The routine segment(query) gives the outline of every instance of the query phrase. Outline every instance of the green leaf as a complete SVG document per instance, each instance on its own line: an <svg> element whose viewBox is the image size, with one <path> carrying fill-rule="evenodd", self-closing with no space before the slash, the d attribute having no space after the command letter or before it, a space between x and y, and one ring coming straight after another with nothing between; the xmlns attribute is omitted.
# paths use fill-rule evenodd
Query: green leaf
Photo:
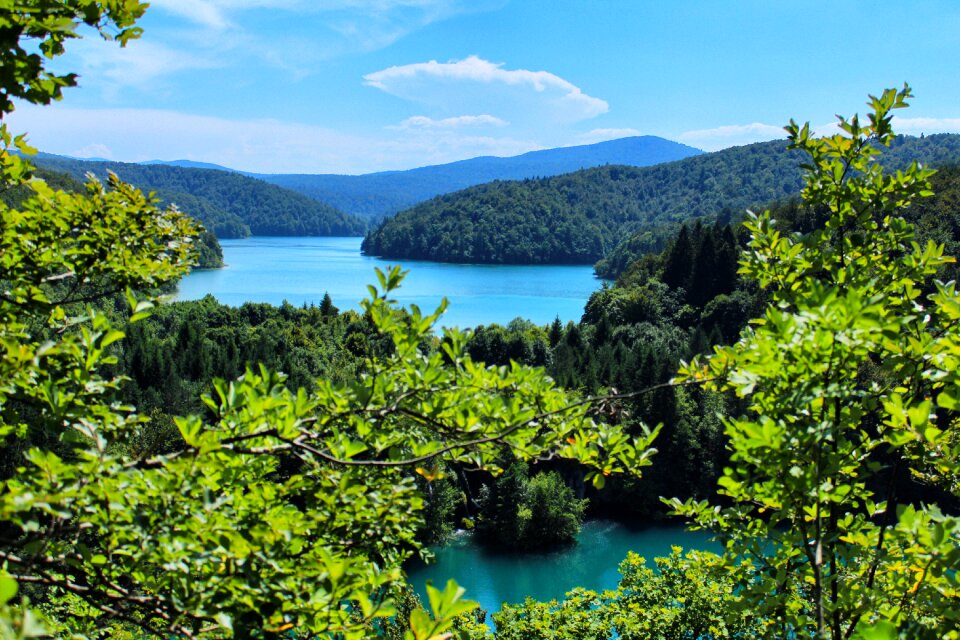
<svg viewBox="0 0 960 640"><path fill-rule="evenodd" d="M5 575L0 575L0 605L6 604L8 602L15 596L18 591L18 583L12 577Z"/></svg>
<svg viewBox="0 0 960 640"><path fill-rule="evenodd" d="M857 628L857 636L863 640L896 640L898 634L896 626L887 620L882 620L873 625L860 627Z"/></svg>

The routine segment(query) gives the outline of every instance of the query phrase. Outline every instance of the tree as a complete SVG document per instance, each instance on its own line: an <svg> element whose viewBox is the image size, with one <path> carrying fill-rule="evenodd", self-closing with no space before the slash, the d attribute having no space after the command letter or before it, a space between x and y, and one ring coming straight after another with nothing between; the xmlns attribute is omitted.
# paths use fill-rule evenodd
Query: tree
<svg viewBox="0 0 960 640"><path fill-rule="evenodd" d="M512 549L542 550L575 542L581 526L588 500L577 498L573 491L556 471L540 472L530 478L528 465L520 461L514 461L508 465L504 473L497 478L493 490L485 485L481 492L478 532L486 542L502 547Z"/></svg>
<svg viewBox="0 0 960 640"><path fill-rule="evenodd" d="M927 196L930 171L916 165L889 175L876 162L879 149L892 143L891 112L905 106L910 93L907 87L871 98L868 125L856 117L840 120L841 134L813 140L808 126L789 125L790 145L809 154L804 200L826 225L788 236L779 230L769 211L749 219L752 240L741 261L741 274L766 288L772 302L735 345L716 349L710 358L685 365L673 384L693 384L738 396L743 415L724 417L730 462L718 483L723 502L668 500L676 512L715 532L726 548L721 557L700 553L657 560L658 573L644 569L635 555L620 567L625 576L617 591L600 595L574 590L561 603L526 603L494 615L497 638L547 637L698 638L958 638L960 623L960 518L942 513L938 501L955 508L960 492L960 444L956 433L960 399L960 300L954 284L931 279L946 261L941 245L915 243L912 228L900 216L911 201ZM925 484L922 500L905 490L919 481Z"/></svg>
<svg viewBox="0 0 960 640"><path fill-rule="evenodd" d="M668 251L664 264L662 281L673 288L688 287L690 275L693 266L693 259L694 249L690 240L686 225L682 225L678 235Z"/></svg>
<svg viewBox="0 0 960 640"><path fill-rule="evenodd" d="M732 460L718 484L733 505L722 509L703 502L671 502L677 512L718 533L725 544L727 570L738 577L736 608L768 620L770 634L785 637L852 638L957 638L960 555L960 519L943 514L935 503L907 503L902 493L907 483L921 479L930 485L927 496L957 497L960 491L960 441L957 436L960 383L958 372L960 301L954 284L931 281L945 259L941 245L914 243L913 228L900 217L911 201L929 195L929 171L914 163L907 170L885 175L875 158L893 140L892 111L907 106L908 87L871 98L868 121L840 119L841 134L813 139L808 125L788 125L790 145L809 156L803 196L805 204L830 210L824 227L804 236L782 234L768 212L749 218L751 242L741 262L741 273L770 290L772 300L764 315L735 345L717 350L704 365L695 362L683 369L680 380L703 379L744 399L747 413L725 420Z"/></svg>
<svg viewBox="0 0 960 640"><path fill-rule="evenodd" d="M324 317L336 315L338 309L334 306L331 298L328 292L325 292L320 305L320 312Z"/></svg>
<svg viewBox="0 0 960 640"><path fill-rule="evenodd" d="M559 390L540 368L478 366L465 353L466 336L456 331L444 333L442 353L421 351L446 303L431 315L397 309L389 296L404 278L398 267L381 273L364 306L365 320L389 346L385 356L368 358L358 382L344 386L321 379L314 392L287 390L283 376L259 366L233 382L217 381L213 395L204 399L208 414L174 418L184 446L164 455L137 456L136 438L147 418L116 401L120 379L109 375L122 334L109 314L95 306L107 296L124 295L129 306L127 322L135 323L150 312L150 291L181 276L195 258L196 227L176 209L159 210L152 199L111 176L107 187L91 181L84 196L59 192L31 178L30 165L9 148L28 150L22 137L14 140L3 126L0 178L5 186L25 186L34 193L17 208L1 206L0 249L0 438L18 471L3 482L0 498L0 631L22 637L39 632L37 612L15 596L18 589L29 592L47 614L44 623L57 634L119 634L124 629L160 636L274 637L331 634L357 639L391 613L390 597L403 581L402 562L419 548L415 538L424 504L413 478L438 478L441 458L495 472L504 449L525 460L557 455L591 465L597 485L610 473L636 472L650 461L652 433L636 440L591 418L589 402ZM58 55L81 22L92 25L124 43L138 33L133 24L146 6L131 0L25 0L3 10L6 37L0 103L9 112L11 95L41 104L57 98L74 77L46 73L44 58L21 49L21 39L37 38L47 59ZM438 638L469 605L452 583L443 590L429 588L432 618L423 612L411 614L411 638Z"/></svg>

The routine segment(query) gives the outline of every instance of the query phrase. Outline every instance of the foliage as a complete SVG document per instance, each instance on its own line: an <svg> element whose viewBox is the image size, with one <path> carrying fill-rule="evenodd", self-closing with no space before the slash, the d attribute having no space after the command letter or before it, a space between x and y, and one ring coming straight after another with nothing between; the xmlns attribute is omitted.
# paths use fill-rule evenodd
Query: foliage
<svg viewBox="0 0 960 640"><path fill-rule="evenodd" d="M614 285L603 288L590 297L582 323L572 328L554 327L558 337L550 337L548 372L563 385L596 390L608 386L627 393L672 379L679 361L707 351L714 345L734 343L750 318L762 316L770 294L749 279L729 277L730 270L720 267L745 248L748 234L741 223L725 225L685 224L672 238L665 238L663 251L647 254L629 266ZM700 499L714 495L718 474L726 463L723 428L717 417L740 409L732 393L705 392L697 388L666 389L624 402L625 419L639 418L649 423L665 423L658 444L662 459L671 460L671 465L654 465L641 483L614 481L599 495L591 495L591 510L621 517L648 518L662 513L661 495ZM930 240L945 244L945 253L955 255L960 242L956 195L960 182L960 171L946 166L930 178L935 195L916 202L903 210L903 218L916 224L916 240L923 246ZM824 227L830 209L792 199L771 204L770 214L780 232L808 234ZM899 487L902 496L914 500L937 500L937 494L919 485ZM957 263L945 264L939 273L943 280L957 279ZM712 277L705 283L715 289L696 287L693 276L694 271ZM705 253L702 248L706 237L711 236L715 251ZM503 342L512 343L519 338L511 333ZM704 261L706 253L713 253L714 260Z"/></svg>
<svg viewBox="0 0 960 640"><path fill-rule="evenodd" d="M202 229L195 241L197 252L196 261L193 266L200 268L218 268L223 266L222 248L214 234ZM33 172L33 176L44 181L51 188L57 191L64 191L77 194L84 193L86 189L85 185L67 174L44 169L40 169ZM27 184L16 186L10 186L0 193L0 202L11 208L18 208L35 193Z"/></svg>
<svg viewBox="0 0 960 640"><path fill-rule="evenodd" d="M506 365L513 361L539 366L549 365L549 339L542 327L537 326L528 321L516 318L505 326L493 325L477 327L470 337L467 350L475 360L491 364Z"/></svg>
<svg viewBox="0 0 960 640"><path fill-rule="evenodd" d="M552 640L556 638L574 638L588 640L608 640L610 636L610 626L603 611L600 607L602 602L596 593L588 590L574 589L561 602L553 601L541 603L529 598L521 605L505 604L499 612L492 614L497 630L492 636L498 640Z"/></svg>
<svg viewBox="0 0 960 640"><path fill-rule="evenodd" d="M442 470L442 476L429 481L421 476L417 477L417 484L424 500L423 522L416 535L417 540L424 545L438 545L446 543L453 533L453 523L458 507L464 503L465 496L458 486L456 480L456 476L451 477L447 470Z"/></svg>
<svg viewBox="0 0 960 640"><path fill-rule="evenodd" d="M719 557L709 552L691 551L683 556L679 547L674 547L670 556L655 559L655 568L649 567L643 558L631 552L619 567L622 577L615 595L608 606L611 610L612 623L619 637L625 640L643 640L649 638L665 638L695 640L706 638L717 640L728 638L745 639L768 637L763 623L748 612L737 612L735 605L735 583L729 573L725 572Z"/></svg>
<svg viewBox="0 0 960 640"><path fill-rule="evenodd" d="M899 136L890 141L890 145L878 147L884 155L884 164L891 170L905 168L912 160L934 167L955 165L960 157L960 138L949 133L918 138ZM600 278L619 279L633 263L650 254L659 252L676 233L676 224L667 222L632 234L596 263L595 270ZM797 219L796 214L807 216L810 212L797 198L798 194L789 189L781 193L772 193L768 200L757 201L771 203L769 207L777 220L787 223L791 230L800 231L812 230L804 224L818 220L821 225L823 221L817 214L805 220ZM737 192L718 197L717 203L722 206L714 218L723 226L733 220L742 221L742 211L751 204L739 198ZM748 166L740 166L737 176L752 171ZM795 176L791 176L792 184L799 184L799 165ZM933 177L933 185L938 188L938 177ZM942 221L934 219L933 226L940 226ZM907 217L911 218L912 214L907 212Z"/></svg>
<svg viewBox="0 0 960 640"><path fill-rule="evenodd" d="M609 280L615 280L631 265L646 256L661 252L667 243L677 232L677 225L673 223L667 223L634 233L615 246L603 257L595 263L594 270L597 277Z"/></svg>
<svg viewBox="0 0 960 640"><path fill-rule="evenodd" d="M782 234L767 211L746 223L753 236L740 271L769 290L772 300L764 315L735 345L718 349L703 367L696 361L683 370L683 379L708 379L744 399L745 415L725 420L732 456L718 485L733 506L718 509L706 503L672 501L676 511L719 533L726 545L725 564L738 579L738 609L747 608L772 621L770 632L780 636L832 638L957 637L960 554L960 522L935 506L903 503L904 486L912 479L924 481L955 498L960 490L956 431L960 392L957 375L959 301L954 283L932 285L931 278L945 261L942 245L915 243L913 228L901 215L911 201L929 195L929 172L915 163L903 171L885 175L877 162L878 148L892 143L891 111L906 106L909 89L871 98L869 120L840 119L841 134L814 140L808 126L789 125L790 146L809 155L803 198L808 205L828 211L825 226L804 236Z"/></svg>
<svg viewBox="0 0 960 640"><path fill-rule="evenodd" d="M931 240L944 246L944 254L950 256L960 256L960 165L941 167L930 179L931 187L934 195L914 203L905 213L904 217L915 225L915 232L918 240L922 245ZM941 281L960 280L960 265L955 262L943 266L938 274Z"/></svg>
<svg viewBox="0 0 960 640"><path fill-rule="evenodd" d="M219 237L272 236L341 236L360 235L365 227L363 222L330 206L299 194L251 177L232 172L165 165L146 165L126 163L77 160L43 153L36 161L39 166L66 173L80 180L89 173L102 176L111 171L125 180L154 191L162 201L176 204L196 217Z"/></svg>
<svg viewBox="0 0 960 640"><path fill-rule="evenodd" d="M496 640L536 640L583 639L606 640L614 636L626 640L645 640L649 638L732 640L768 637L764 621L747 613L730 615L736 605L735 580L724 568L720 557L708 552L692 551L685 555L675 546L670 556L655 559L655 567L649 567L643 558L631 552L620 565L621 579L616 589L601 594L578 588L568 593L565 598L544 603L528 599L520 605L505 604L501 611L493 614L496 629L492 634L482 629L471 629L467 636L473 640L492 638Z"/></svg>
<svg viewBox="0 0 960 640"><path fill-rule="evenodd" d="M392 612L383 594L402 579L401 563L413 550L423 502L413 483L413 466L430 479L432 462L442 455L460 463L494 469L501 445L528 459L547 452L578 459L608 474L649 464L649 440L635 441L588 418L586 403L574 403L538 369L479 367L464 353L464 337L455 332L446 334L443 353L424 354L419 348L439 315L399 314L387 298L403 277L398 268L379 276L382 290L374 289L365 306L373 324L394 343L391 357L369 360L360 379L350 386L321 381L314 392L287 390L279 374L249 370L236 383L216 382L214 396L204 399L214 421L194 415L174 420L186 447L166 455L138 459L126 453L142 418L111 401L119 380L99 377L98 365L112 363L104 349L122 337L102 314L91 311L89 325L46 297L38 285L46 272L68 269L81 281L88 273L110 283L140 287L180 274L189 256L178 234L189 232L185 219L173 209L163 217L155 210L85 208L97 251L91 252L83 234L71 243L47 230L68 213L75 197L57 193L55 208L41 182L32 184L40 196L24 203L27 214L37 210L47 218L6 211L5 256L14 256L14 244L50 247L40 266L21 259L2 265L17 299L5 302L5 400L32 401L40 415L4 428L22 435L42 426L59 431L70 455L36 448L27 451L16 477L6 480L1 516L20 532L5 540L2 557L19 582L48 586L50 597L66 591L91 606L90 616L129 622L157 634L197 635L205 630L240 637L339 630L352 637L362 634L368 620ZM446 618L462 612L457 588L449 587L430 599L435 618L410 620L417 639L444 631ZM33 304L46 311L55 328L66 322L57 345L41 345L23 322L38 320ZM124 204L137 202L137 193L113 180ZM112 195L92 186L91 194L112 203ZM45 358L31 358L23 349L40 349ZM72 258L97 253L95 263ZM144 303L130 302L140 315Z"/></svg>
<svg viewBox="0 0 960 640"><path fill-rule="evenodd" d="M530 478L528 465L520 461L509 464L504 473L497 478L492 490L486 484L483 488L479 501L480 510L477 531L483 542L510 549L541 550L576 542L588 501L576 497L573 491L556 471L540 472Z"/></svg>
<svg viewBox="0 0 960 640"><path fill-rule="evenodd" d="M299 389L312 390L318 377L342 384L353 382L362 365L364 356L374 353L378 347L373 325L354 312L324 315L322 307L297 307L287 304L276 307L266 304L248 303L236 308L222 305L209 296L201 300L165 304L147 318L127 327L114 372L130 379L122 388L122 399L147 414L158 410L171 415L202 412L201 394L211 392L214 378L234 379L258 363L286 374L286 386L295 392ZM357 356L346 347L360 341L365 347Z"/></svg>
<svg viewBox="0 0 960 640"><path fill-rule="evenodd" d="M191 238L196 232L189 219L172 208L161 212L141 193L111 176L109 187L90 181L85 195L54 191L40 180L27 185L36 193L17 210L1 206L3 225L0 234L0 276L6 287L0 299L0 380L1 434L5 440L54 436L57 450L30 449L16 463L29 464L50 483L37 487L42 493L24 496L14 478L4 482L0 515L5 524L1 556L8 571L18 571L26 551L29 565L42 562L37 574L15 576L22 585L44 581L47 537L71 521L69 508L77 497L69 490L53 499L65 482L79 492L98 476L89 473L113 433L134 429L140 419L128 409L108 402L119 381L99 376L98 366L112 362L106 350L121 337L101 312L81 306L93 300L132 288L149 290L181 274L194 256ZM8 613L23 634L36 616L22 606ZM60 562L76 563L75 553L85 554L87 548L76 538ZM144 313L149 304L130 299L133 314ZM7 166L7 183L24 184ZM28 483L32 474L21 468L18 473ZM77 461L76 467L62 463L65 458ZM60 522L51 528L51 518ZM21 534L13 533L19 523Z"/></svg>
<svg viewBox="0 0 960 640"><path fill-rule="evenodd" d="M103 38L118 41L122 47L131 39L138 37L141 31L134 23L143 15L147 5L136 0L101 2L94 0L49 0L40 6L32 0L7 0L0 21L0 68L5 70L0 76L0 112L8 113L14 110L13 99L18 98L33 104L46 104L61 98L62 88L76 86L76 75L72 73L60 74L45 68L45 59L51 59L64 53L66 43L77 36L77 27L82 24L96 29Z"/></svg>
<svg viewBox="0 0 960 640"><path fill-rule="evenodd" d="M504 448L527 460L546 455L575 458L604 474L635 472L650 462L652 433L638 440L593 420L587 403L558 389L541 369L478 366L464 352L464 335L445 333L442 353L420 350L440 314L400 313L388 297L403 278L398 267L382 274L364 309L371 323L392 346L388 355L366 359L362 376L352 385L321 381L312 390L285 388L283 376L261 367L232 382L218 381L204 402L207 413L174 419L184 446L164 455L136 456L132 445L147 418L117 400L122 379L110 373L118 359L113 350L123 337L108 312L84 305L126 291L130 324L142 320L152 305L130 291L149 291L181 276L194 258L195 226L175 208L159 210L154 201L110 174L107 187L91 180L84 196L57 191L31 178L30 164L9 149L29 150L22 137L14 140L3 126L2 179L5 187L26 186L35 193L16 208L0 206L0 281L5 282L0 302L0 436L33 445L4 450L18 469L0 491L0 591L3 628L14 633L33 632L34 610L13 600L16 588L30 587L58 634L96 634L137 628L152 635L266 637L331 633L360 638L374 619L391 614L388 595L402 579L401 563L418 547L414 538L423 504L413 476L436 477L440 458L493 470ZM80 20L121 27L121 42L136 34L128 27L144 8L136 1L34 0L15 5L3 18L25 26L13 39L55 32L69 35ZM452 582L443 590L428 588L431 613L412 612L409 638L420 640L442 636L458 615L473 607ZM63 84L30 66L38 61L17 50L2 87L5 97L29 85L28 100L41 103L57 97ZM58 36L40 47L50 58L61 52Z"/></svg>
<svg viewBox="0 0 960 640"><path fill-rule="evenodd" d="M194 266L201 269L220 268L224 266L223 259L223 251L217 238L213 232L204 229L198 234L197 243L198 255Z"/></svg>

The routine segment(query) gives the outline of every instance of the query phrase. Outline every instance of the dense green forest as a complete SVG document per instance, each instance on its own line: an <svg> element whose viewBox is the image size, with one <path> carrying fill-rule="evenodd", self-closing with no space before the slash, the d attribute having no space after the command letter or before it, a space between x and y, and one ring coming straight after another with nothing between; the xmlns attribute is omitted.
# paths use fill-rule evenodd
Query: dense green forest
<svg viewBox="0 0 960 640"><path fill-rule="evenodd" d="M541 327L519 318L507 325L476 326L465 347L473 360L499 366L515 362L544 367L563 386L595 393L611 388L626 394L669 381L681 361L736 340L749 319L760 315L768 300L767 294L735 273L747 235L740 223L706 224L698 220L665 240L666 247L633 263L615 285L602 288L589 299L582 322ZM365 357L390 352L390 344L380 341L370 320L354 312L338 312L327 295L319 307L274 306L250 303L234 309L210 299L164 305L150 318L129 327L116 371L130 378L123 397L165 427L162 436L150 435L151 441L177 440L171 417L203 410L200 395L211 390L214 378L234 379L258 361L287 374L290 389L310 388L317 379L352 383L362 371ZM702 498L712 495L726 458L722 423L717 416L729 414L737 406L735 397L700 390L668 387L630 401L620 409L647 424L664 423L658 444L661 456L672 464L650 468L641 483L612 480L601 493L587 487L590 514L640 522L663 517L666 511L658 497ZM499 547L542 548L550 543L549 537L533 534L533 524L516 521L521 484L552 469L549 465L515 465L503 479L476 476L468 490L456 468L435 499L449 503L430 516L431 526L420 530L426 542L439 542L469 514L485 540ZM933 196L907 209L907 219L918 226L918 241L936 240L955 253L960 247L959 169L946 167L932 177ZM807 232L822 226L824 217L795 199L772 205L772 214L786 232ZM555 524L539 529L566 532L560 539L570 541L578 526ZM527 508L534 524L550 521L551 515ZM421 344L424 350L438 351L440 343L435 338ZM958 266L945 266L944 279L956 278ZM578 512L572 506L561 510L569 516Z"/></svg>
<svg viewBox="0 0 960 640"><path fill-rule="evenodd" d="M733 148L650 167L607 166L544 179L491 183L432 199L384 221L364 238L363 249L367 254L393 258L425 259L446 262L540 264L584 264L599 261L634 233L652 234L638 242L654 247L680 221L719 214L725 209L740 211L799 193L801 186L799 154L787 151L783 142L775 141ZM905 167L911 160L938 165L960 159L960 135L946 134L917 138L901 137L885 153L885 162L893 169ZM608 276L614 271L603 269L601 275ZM617 265L624 266L628 259L619 259Z"/></svg>
<svg viewBox="0 0 960 640"><path fill-rule="evenodd" d="M78 180L84 180L86 173L91 172L103 179L107 171L114 171L120 178L147 190L154 191L163 203L174 203L192 215L220 238L236 238L251 235L282 236L347 236L363 234L365 223L328 205L292 191L237 173L163 165L145 165L128 163L83 161L42 153L35 161L39 166L68 174Z"/></svg>
<svg viewBox="0 0 960 640"><path fill-rule="evenodd" d="M209 296L201 300L168 304L156 310L151 317L126 328L126 338L116 350L117 362L111 372L129 379L121 388L121 398L151 418L151 425L141 431L134 445L138 456L151 456L177 450L184 445L174 423L174 417L204 411L201 395L212 392L215 379L236 379L248 368L261 364L286 374L285 386L292 391L313 390L318 380L354 385L363 374L369 358L389 356L394 346L378 333L371 319L353 311L339 312L327 295L319 306L299 307L248 303L236 308L222 305ZM444 543L451 532L469 518L489 545L513 549L543 549L572 542L586 513L587 500L578 499L560 476L538 464L536 469L507 457L503 459L510 472L496 479L490 474L471 472L471 489L459 480L468 467L452 466L448 477L434 481L427 498L428 515L417 536L425 544ZM479 327L467 344L467 350L476 360L498 364L529 360L543 366L552 359L546 329L520 320L507 327ZM434 336L421 343L420 349L439 354L442 343ZM509 345L497 352L496 336L507 336Z"/></svg>
<svg viewBox="0 0 960 640"><path fill-rule="evenodd" d="M639 136L592 144L535 151L512 157L481 157L445 164L400 171L390 171L356 176L295 174L259 175L263 180L299 192L370 221L375 221L433 197L495 180L510 180L557 175L581 169L608 164L646 166L681 159L701 152L691 147L653 136Z"/></svg>

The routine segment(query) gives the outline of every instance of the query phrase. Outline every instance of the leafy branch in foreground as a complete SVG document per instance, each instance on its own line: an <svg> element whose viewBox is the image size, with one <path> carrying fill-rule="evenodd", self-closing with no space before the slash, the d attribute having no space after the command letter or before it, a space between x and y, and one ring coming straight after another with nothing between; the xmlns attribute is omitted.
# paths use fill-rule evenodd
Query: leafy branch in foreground
<svg viewBox="0 0 960 640"><path fill-rule="evenodd" d="M891 111L905 107L909 88L871 97L868 121L839 119L840 134L814 139L807 124L787 126L791 146L807 154L804 202L830 210L825 227L806 236L781 234L768 212L751 218L747 225L753 236L739 271L771 290L772 301L765 314L732 347L718 348L705 365L690 363L680 378L713 377L713 387L734 392L746 402L746 415L726 420L732 461L720 481L720 491L735 504L722 509L705 503L671 501L677 512L718 533L726 546L726 564L739 578L737 609L768 619L770 632L785 637L851 638L956 638L960 619L958 579L960 564L960 520L935 506L904 503L901 494L909 483L920 479L954 500L960 488L960 440L957 436L960 377L960 301L954 284L931 281L939 266L950 260L935 243L919 247L901 213L913 200L929 195L929 171L915 164L906 170L886 175L876 161L880 148L892 142Z"/></svg>
<svg viewBox="0 0 960 640"><path fill-rule="evenodd" d="M445 333L443 353L424 354L420 348L443 309L425 318L415 307L408 316L391 306L388 296L403 277L397 268L378 275L383 291L364 304L374 324L393 342L393 356L368 362L367 371L354 385L337 387L321 380L315 393L285 389L282 376L262 369L231 383L217 382L216 397L204 399L216 420L190 416L176 420L187 447L179 452L146 460L130 460L121 453L135 415L126 418L104 398L90 397L62 427L76 443L69 457L34 447L17 477L7 480L0 515L18 529L17 539L7 539L0 556L19 582L43 585L76 596L99 611L105 620L124 620L156 634L258 636L282 633L340 633L352 638L364 635L371 620L392 614L388 596L403 580L401 563L414 552L423 503L413 481L414 465L438 457L494 471L504 449L523 460L553 454L591 465L599 479L610 473L637 472L651 461L653 432L638 440L590 418L589 405L556 388L542 370L520 367L483 367L464 354L465 336L455 331ZM97 381L95 367L104 349L71 354L90 363L90 381ZM119 338L100 315L96 317L91 335ZM67 396L46 394L50 413L60 414Z"/></svg>
<svg viewBox="0 0 960 640"><path fill-rule="evenodd" d="M440 314L400 313L387 298L403 277L398 268L378 275L382 291L372 288L365 312L394 348L391 356L366 362L366 374L350 387L321 381L314 392L289 392L281 375L261 368L232 383L218 383L206 417L186 416L175 420L186 447L168 455L143 460L128 453L147 419L116 400L121 378L110 375L124 334L113 319L117 311L84 306L126 290L130 324L146 316L155 301L135 296L181 277L193 260L196 228L176 209L159 210L154 200L111 176L106 187L91 180L84 195L65 194L32 177L25 141L0 124L0 187L31 192L15 206L0 205L0 437L13 474L0 480L0 631L4 636L137 634L258 638L302 636L363 637L393 612L390 595L403 580L401 563L418 549L415 537L424 504L414 478L438 474L428 463L439 457L496 471L496 461L504 449L523 459L559 455L593 466L598 482L611 473L636 472L650 461L652 432L635 441L589 417L589 403L558 390L541 369L482 367L464 354L465 335L448 332L441 354L420 351ZM0 11L3 73L0 77L0 113L10 113L13 97L42 105L56 99L75 78L44 69L84 24L123 44L140 33L135 23L147 6L135 0L20 0ZM451 618L470 607L455 584L431 593L432 615L410 616L412 639L443 638ZM34 40L40 53L27 53Z"/></svg>

